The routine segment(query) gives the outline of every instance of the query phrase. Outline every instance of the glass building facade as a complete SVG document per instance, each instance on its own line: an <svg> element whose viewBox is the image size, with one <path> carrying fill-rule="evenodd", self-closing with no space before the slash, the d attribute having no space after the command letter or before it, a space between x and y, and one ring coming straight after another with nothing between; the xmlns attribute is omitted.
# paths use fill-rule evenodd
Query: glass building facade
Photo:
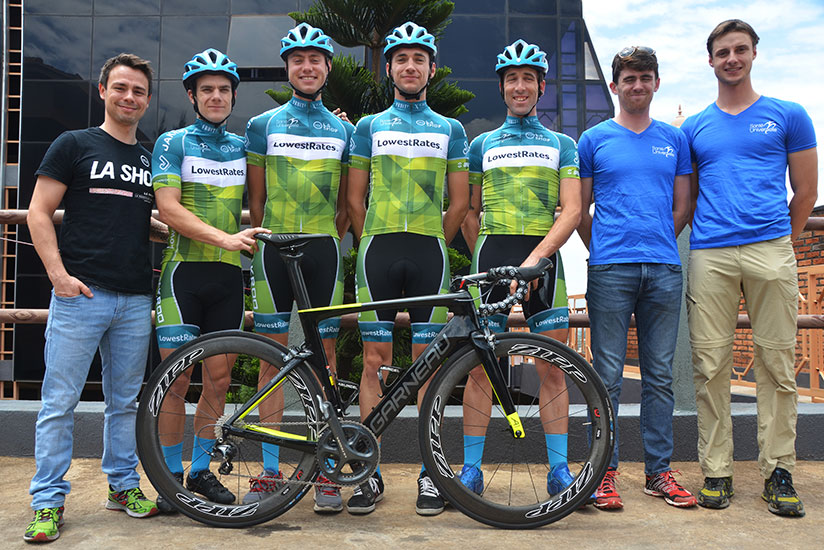
<svg viewBox="0 0 824 550"><path fill-rule="evenodd" d="M18 50L7 40L4 54L22 66L19 97L3 90L20 107L16 117L10 117L3 145L6 172L2 208L27 208L35 182L34 174L48 146L63 131L101 124L104 113L97 91L98 72L105 59L125 50L152 61L155 71L152 102L139 126L138 139L150 150L160 133L192 123L195 116L180 81L183 65L194 53L212 46L225 52L239 65L242 78L236 108L229 122L229 130L242 134L249 118L277 105L264 91L285 84L285 69L279 55L279 40L295 22L286 14L312 6L311 0L133 0L20 0L3 2L9 17L4 25L18 24L20 32L10 38L19 42ZM494 68L497 53L518 38L540 45L548 53L549 69L546 92L538 103L539 118L549 128L577 138L583 130L613 116L612 101L590 41L579 0L456 0L452 20L439 44L438 64L452 68L451 79L475 94L461 118L470 139L503 123L505 113ZM51 285L32 246L11 246L10 253L14 258L4 293L12 284L15 308L42 309L48 307ZM13 378L18 381L36 381L43 378L43 326L19 324L13 326ZM337 49L363 60L364 48ZM17 228L17 240L31 242L24 224ZM161 245L153 245L154 263L159 266Z"/></svg>

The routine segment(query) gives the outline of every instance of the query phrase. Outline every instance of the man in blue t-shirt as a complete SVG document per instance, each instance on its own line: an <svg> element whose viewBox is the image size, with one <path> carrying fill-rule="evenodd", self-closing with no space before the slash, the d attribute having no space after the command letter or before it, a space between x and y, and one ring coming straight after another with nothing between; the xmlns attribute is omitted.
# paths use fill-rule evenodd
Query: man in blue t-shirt
<svg viewBox="0 0 824 550"><path fill-rule="evenodd" d="M733 358L733 341L742 290L753 329L753 368L757 385L759 468L766 484L762 495L772 513L788 516L804 516L804 508L791 483L795 456L797 393L794 372L798 286L796 261L792 243L804 227L817 198L817 164L816 141L811 120L800 105L759 95L752 87L750 72L756 55L757 35L749 24L735 19L721 22L708 37L709 62L718 81L718 99L701 112L687 119L682 127L690 144L694 169L691 186L694 215L686 298L693 358L699 433L698 455L706 483L698 495L698 504L708 508L726 508L732 495L733 448L730 409L730 374ZM788 165L793 196L788 206L785 179Z"/></svg>
<svg viewBox="0 0 824 550"><path fill-rule="evenodd" d="M579 143L580 169L584 205L589 205L594 193L595 203L594 219L585 208L578 232L590 251L586 299L591 322L593 364L607 386L617 416L630 320L635 313L642 385L640 422L645 456L646 494L662 497L675 507L695 507L696 499L674 479L670 464L673 447L672 417L673 413L672 370L681 304L682 274L676 238L687 223L689 212L689 176L691 170L687 140L677 128L649 118L650 103L660 84L657 58L653 49L635 46L622 49L613 59L611 90L617 96L620 108L617 116L584 132ZM618 465L618 434L616 429L613 455L607 473L596 491L595 506L602 509L622 509L623 503L614 483Z"/></svg>

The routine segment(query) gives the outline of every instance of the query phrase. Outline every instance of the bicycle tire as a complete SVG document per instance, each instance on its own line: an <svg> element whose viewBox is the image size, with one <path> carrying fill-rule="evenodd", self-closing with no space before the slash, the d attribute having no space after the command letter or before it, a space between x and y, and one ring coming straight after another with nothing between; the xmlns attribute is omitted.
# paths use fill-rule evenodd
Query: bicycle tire
<svg viewBox="0 0 824 550"><path fill-rule="evenodd" d="M233 503L227 504L211 501L202 494L192 492L171 473L164 458L160 437L183 440L184 480L188 474L193 440L193 414L204 387L210 384L209 380L197 382L197 375L204 376L202 365L204 359L237 355L242 358L234 362L225 409L202 404L202 409L211 415L210 424L200 429L205 437L215 438L214 425L241 404L231 401L246 401L257 391L257 374L250 373L256 360L282 367L286 349L265 337L240 331L223 331L206 335L183 345L157 366L144 389L138 406L137 425L138 453L146 474L157 491L171 506L192 519L216 527L245 527L268 521L292 508L312 486L305 481L314 480L318 472L315 455L281 447L279 464L284 480L274 491L267 492L256 502L243 504L242 499L250 488L250 479L263 471L261 443L241 436L229 437L238 451L232 462L234 469L229 475L220 475L215 458L211 459L210 469L236 497ZM300 364L290 373L283 384L283 403L277 423L277 429L305 437L310 440L317 440L320 415L317 396L322 395L322 391L308 364ZM168 428L170 419L181 414L168 411L182 399L184 403L185 420L182 427ZM192 377L185 395L179 396L171 385L185 373ZM254 423L260 423L261 410L257 407L247 419ZM235 392L248 395L240 400Z"/></svg>
<svg viewBox="0 0 824 550"><path fill-rule="evenodd" d="M517 529L536 528L561 519L586 503L603 477L612 454L612 409L605 386L589 363L567 346L541 335L507 333L496 337L495 355L499 358L517 356L543 359L556 366L561 365L567 393L571 397L568 411L569 467L575 481L552 494L548 493L548 460L537 396L530 396L522 384L518 390L510 389L525 430L525 438L516 439L499 405L493 401L485 441L481 470L485 476L480 496L461 484L459 476L464 460L463 423L463 397L468 374L481 362L474 350L468 345L452 356L439 370L426 393L420 410L419 437L423 462L427 472L446 500L465 514L483 523L500 528Z"/></svg>

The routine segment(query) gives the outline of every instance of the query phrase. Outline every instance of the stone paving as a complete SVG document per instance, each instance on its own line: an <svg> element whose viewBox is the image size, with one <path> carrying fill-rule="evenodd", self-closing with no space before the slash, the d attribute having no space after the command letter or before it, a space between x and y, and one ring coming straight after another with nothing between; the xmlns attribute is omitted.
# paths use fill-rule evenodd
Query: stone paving
<svg viewBox="0 0 824 550"><path fill-rule="evenodd" d="M619 487L625 506L622 511L608 512L588 507L544 528L528 531L502 531L477 523L450 507L440 516L425 518L414 514L418 465L388 464L381 467L387 487L385 500L369 516L352 516L345 512L332 517L313 514L311 493L289 512L265 524L245 529L214 529L177 514L137 520L104 508L107 485L98 459L75 459L67 477L73 485L66 502L65 525L58 540L47 546L51 548L244 549L331 548L369 550L396 548L481 550L568 549L680 549L700 550L821 548L824 537L824 462L799 462L794 473L794 482L806 506L806 518L781 518L769 513L759 495L763 486L755 462L736 462L735 497L727 510L677 509L643 493L643 464L622 463ZM0 538L3 548L24 548L23 533L32 516L28 486L35 467L33 458L0 457ZM697 463L684 461L673 465L683 473L678 479L694 493L703 482ZM143 490L153 497L155 493L144 476Z"/></svg>

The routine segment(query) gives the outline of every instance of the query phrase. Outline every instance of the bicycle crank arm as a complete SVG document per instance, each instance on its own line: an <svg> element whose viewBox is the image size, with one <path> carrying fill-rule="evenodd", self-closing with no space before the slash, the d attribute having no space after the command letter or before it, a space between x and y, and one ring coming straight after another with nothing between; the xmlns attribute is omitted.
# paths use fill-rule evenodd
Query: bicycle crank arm
<svg viewBox="0 0 824 550"><path fill-rule="evenodd" d="M345 433L340 420L336 414L333 405L328 401L323 401L320 406L324 421L326 422L337 446L336 453L339 457L337 468L339 470L346 464L354 462L368 462L374 459L372 452L360 452L351 445L349 439ZM319 451L329 450L323 449L319 444Z"/></svg>

